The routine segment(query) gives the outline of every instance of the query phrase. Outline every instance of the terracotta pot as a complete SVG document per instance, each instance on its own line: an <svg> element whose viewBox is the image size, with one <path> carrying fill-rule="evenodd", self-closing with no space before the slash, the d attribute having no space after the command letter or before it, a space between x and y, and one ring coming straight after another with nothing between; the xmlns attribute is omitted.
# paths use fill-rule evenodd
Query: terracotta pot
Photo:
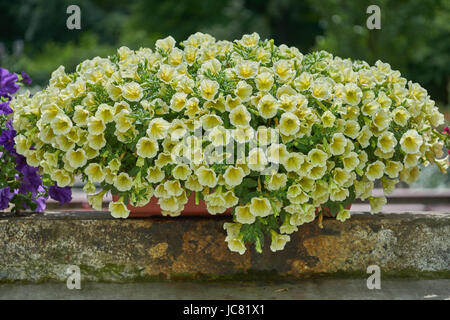
<svg viewBox="0 0 450 320"><path fill-rule="evenodd" d="M157 198L153 196L148 204L142 207L136 207L129 205L127 206L130 211L130 215L129 217L133 218L133 217L137 218L155 216L161 216L161 211L160 207L157 203ZM205 202L200 200L198 205L195 204L195 194L193 193L189 198L188 196L188 201L183 210L180 216L207 216L214 217L208 213ZM231 215L232 210L230 208L222 214L219 214L219 216L227 216ZM113 196L113 200L115 201L120 197L116 196Z"/></svg>
<svg viewBox="0 0 450 320"><path fill-rule="evenodd" d="M157 202L157 198L153 196L148 204L142 207L136 207L129 205L127 206L130 211L129 218L138 218L156 216L161 216L161 210ZM204 216L215 217L208 213L205 202L200 200L198 205L195 204L195 194L192 194L188 199L188 201L184 209L181 214L181 216ZM223 214L219 214L218 216L230 216L232 212L232 208L228 208ZM114 201L118 200L119 196L113 196ZM346 210L351 208L351 204L346 206ZM329 212L328 208L324 207L325 213ZM316 213L318 213L318 209L316 209ZM329 215L325 214L324 217Z"/></svg>
<svg viewBox="0 0 450 320"><path fill-rule="evenodd" d="M323 208L324 214L323 216L326 218L331 218L331 215L329 210L328 207L325 207ZM352 203L349 204L344 208L350 210L352 205ZM317 207L316 209L316 214L320 213L319 212L319 210Z"/></svg>

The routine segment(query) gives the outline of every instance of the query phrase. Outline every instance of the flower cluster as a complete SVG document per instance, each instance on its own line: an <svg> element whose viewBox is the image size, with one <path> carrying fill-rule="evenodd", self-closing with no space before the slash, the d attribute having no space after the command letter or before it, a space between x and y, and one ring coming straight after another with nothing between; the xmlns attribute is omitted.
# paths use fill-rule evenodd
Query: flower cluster
<svg viewBox="0 0 450 320"><path fill-rule="evenodd" d="M379 212L387 198L371 195L375 180L380 180L386 194L392 192L398 181L413 182L419 176L419 164L435 163L445 172L448 160L443 158L443 143L432 128L442 124L444 119L425 89L416 83L409 82L387 64L379 61L372 67L365 62L338 58L324 51L303 55L296 47L276 46L272 40L262 40L256 32L235 41L217 41L211 35L196 33L178 46L172 37L157 40L155 50L144 48L134 51L122 46L114 56L83 61L71 75L62 66L53 73L48 87L32 97L21 95L13 103L17 150L33 165L39 166L61 187L72 185L75 176L82 176L91 206L100 209L106 191L118 196L119 200L109 203L109 209L114 217L126 218L129 213L126 205L143 206L156 196L163 215L178 216L192 193L206 202L209 213L220 214L232 207L233 222L225 224L229 249L244 254L247 243L254 243L260 253L266 235L271 237L271 251L281 250L299 226L327 213L343 222L351 216L347 207L355 198L368 199L373 212Z"/></svg>
<svg viewBox="0 0 450 320"><path fill-rule="evenodd" d="M63 188L53 185L47 190L38 171L38 168L28 165L26 159L23 155L17 153L14 140L16 133L12 125L10 101L12 97L19 89L21 84L30 84L31 80L27 74L23 72L19 75L10 72L4 68L0 68L0 173L0 210L10 209L14 211L29 210L40 212L44 210L46 205L46 201L48 197L47 191L51 197L63 203L71 200L71 194L70 187Z"/></svg>

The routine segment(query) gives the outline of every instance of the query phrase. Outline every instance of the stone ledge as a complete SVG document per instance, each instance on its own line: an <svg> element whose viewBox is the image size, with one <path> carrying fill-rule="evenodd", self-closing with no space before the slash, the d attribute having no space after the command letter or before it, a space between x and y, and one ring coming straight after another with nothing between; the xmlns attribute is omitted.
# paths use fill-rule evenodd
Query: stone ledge
<svg viewBox="0 0 450 320"><path fill-rule="evenodd" d="M315 222L301 226L284 251L273 253L268 249L267 241L263 254L258 254L252 249L241 255L229 251L224 241L225 233L222 226L230 218L162 218L115 220L106 212L72 212L68 213L51 213L0 217L0 281L64 281L67 277L66 270L68 265L79 265L82 271L82 279L94 281L125 281L171 279L248 279L252 280L330 276L366 276L366 267L373 264L379 265L384 276L450 278L450 213L431 213L433 212L381 214L375 216L365 213L357 214L344 223L331 219L325 219L321 230Z"/></svg>

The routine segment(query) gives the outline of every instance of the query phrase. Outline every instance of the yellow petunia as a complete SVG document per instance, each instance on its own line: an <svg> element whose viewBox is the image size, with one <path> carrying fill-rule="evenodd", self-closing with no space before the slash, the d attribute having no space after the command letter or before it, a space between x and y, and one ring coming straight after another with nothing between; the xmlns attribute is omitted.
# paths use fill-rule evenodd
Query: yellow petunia
<svg viewBox="0 0 450 320"><path fill-rule="evenodd" d="M146 137L141 137L136 145L136 151L139 156L143 158L154 158L157 154L159 150L159 146L157 140Z"/></svg>

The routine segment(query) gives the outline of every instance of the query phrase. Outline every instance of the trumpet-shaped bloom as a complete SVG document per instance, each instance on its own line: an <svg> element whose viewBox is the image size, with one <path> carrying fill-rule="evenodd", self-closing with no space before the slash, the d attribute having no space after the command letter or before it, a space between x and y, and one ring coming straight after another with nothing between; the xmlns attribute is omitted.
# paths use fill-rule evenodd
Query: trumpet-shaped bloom
<svg viewBox="0 0 450 320"><path fill-rule="evenodd" d="M142 137L138 142L136 145L136 150L138 155L143 158L154 158L157 154L159 149L159 145L155 139L148 138L146 137Z"/></svg>
<svg viewBox="0 0 450 320"><path fill-rule="evenodd" d="M419 135L416 130L412 129L404 133L401 139L400 140L401 149L406 153L416 153L418 152L420 147L422 146L423 140L422 136Z"/></svg>

